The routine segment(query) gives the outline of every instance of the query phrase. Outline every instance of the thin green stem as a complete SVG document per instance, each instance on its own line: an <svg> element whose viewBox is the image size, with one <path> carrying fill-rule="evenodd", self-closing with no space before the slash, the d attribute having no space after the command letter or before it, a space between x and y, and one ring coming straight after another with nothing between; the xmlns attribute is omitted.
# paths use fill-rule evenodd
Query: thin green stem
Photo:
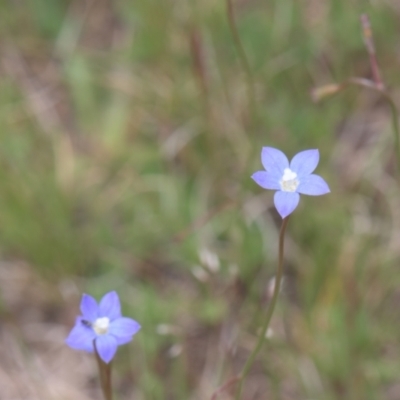
<svg viewBox="0 0 400 400"><path fill-rule="evenodd" d="M263 346L268 328L277 303L283 272L284 239L285 235L285 231L288 223L289 217L283 219L280 231L279 238L279 244L278 265L274 289L273 296L270 303L264 323L256 345L246 362L246 363L240 376L239 383L235 399L240 400L242 389L243 383L257 355Z"/></svg>
<svg viewBox="0 0 400 400"><path fill-rule="evenodd" d="M251 68L238 31L235 20L234 13L234 9L233 5L232 0L226 0L227 17L232 36L242 67L246 74L247 80L249 103L250 111L250 115L255 112L256 102L255 96L254 79Z"/></svg>
<svg viewBox="0 0 400 400"><path fill-rule="evenodd" d="M105 400L112 400L113 396L112 395L111 370L111 362L107 364L99 356L95 342L94 343L95 355L98 366L99 373L101 386L103 394Z"/></svg>

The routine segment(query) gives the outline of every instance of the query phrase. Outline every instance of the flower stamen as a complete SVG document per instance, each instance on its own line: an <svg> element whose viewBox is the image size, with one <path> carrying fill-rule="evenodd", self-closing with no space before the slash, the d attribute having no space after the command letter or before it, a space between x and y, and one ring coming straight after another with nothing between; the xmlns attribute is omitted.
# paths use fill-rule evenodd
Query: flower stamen
<svg viewBox="0 0 400 400"><path fill-rule="evenodd" d="M95 334L102 335L108 333L108 332L110 321L108 317L97 318L96 320L93 324L93 330L97 333Z"/></svg>
<svg viewBox="0 0 400 400"><path fill-rule="evenodd" d="M287 192L295 192L300 183L298 179L297 178L297 174L289 168L285 168L283 176L279 183L280 183L281 190Z"/></svg>

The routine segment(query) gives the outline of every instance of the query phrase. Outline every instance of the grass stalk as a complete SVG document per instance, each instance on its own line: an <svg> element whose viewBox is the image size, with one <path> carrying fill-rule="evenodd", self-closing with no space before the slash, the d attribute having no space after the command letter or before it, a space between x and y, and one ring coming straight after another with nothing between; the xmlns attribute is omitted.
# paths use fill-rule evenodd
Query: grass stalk
<svg viewBox="0 0 400 400"><path fill-rule="evenodd" d="M240 376L239 382L237 390L235 399L240 400L242 389L243 383L246 378L253 363L257 355L261 349L265 341L266 334L273 314L276 306L283 274L283 266L284 244L284 240L286 228L288 223L289 217L283 219L280 231L279 238L279 245L278 264L273 295L272 299L270 303L264 323L256 345L252 352L248 358Z"/></svg>
<svg viewBox="0 0 400 400"><path fill-rule="evenodd" d="M240 62L245 73L247 78L248 96L249 106L250 110L249 115L254 115L256 110L255 87L253 74L243 45L238 31L235 19L234 13L234 9L232 0L226 0L226 5L227 15L228 21L232 36L235 47L239 57Z"/></svg>

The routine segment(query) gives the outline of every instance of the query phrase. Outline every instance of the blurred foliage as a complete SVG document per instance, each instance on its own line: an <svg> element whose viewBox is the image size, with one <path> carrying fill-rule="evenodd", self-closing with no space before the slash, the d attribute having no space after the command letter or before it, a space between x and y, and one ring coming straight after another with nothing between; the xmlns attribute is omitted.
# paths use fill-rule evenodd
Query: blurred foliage
<svg viewBox="0 0 400 400"><path fill-rule="evenodd" d="M332 194L323 198L303 197L289 224L286 253L287 275L281 303L272 325L274 334L254 368L251 380L259 392L246 389L255 398L296 399L356 399L399 398L399 346L399 235L400 231L399 180L393 173L393 149L389 110L376 94L353 88L317 105L311 101L310 89L353 76L370 77L370 67L361 34L359 15L369 13L384 79L398 98L398 43L400 10L396 1L332 0L297 2L292 0L240 1L234 5L237 27L254 76L256 109L250 110L248 81L240 63L229 27L224 2L169 0L125 1L29 0L24 8L18 0L0 4L1 57L0 96L0 241L2 258L27 261L38 276L57 285L70 280L79 287L69 305L60 303L60 307L77 309L81 290L99 296L115 288L123 300L124 313L140 321L143 327L134 344L118 354L116 383L122 398L151 399L209 399L213 390L239 371L255 339L276 262L278 219L272 203L273 193L260 190L248 177L261 167L259 155L262 145L278 147L290 156L305 148L320 148L321 159L318 171L330 184ZM207 264L206 250L218 255L218 267ZM174 327L169 334L157 333L161 323Z"/></svg>

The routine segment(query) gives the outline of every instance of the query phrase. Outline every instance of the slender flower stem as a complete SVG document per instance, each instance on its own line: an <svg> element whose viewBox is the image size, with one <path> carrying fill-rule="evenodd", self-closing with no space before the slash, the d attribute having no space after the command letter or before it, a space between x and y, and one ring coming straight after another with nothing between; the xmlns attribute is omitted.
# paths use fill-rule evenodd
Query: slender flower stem
<svg viewBox="0 0 400 400"><path fill-rule="evenodd" d="M388 102L390 106L392 117L392 122L394 133L395 150L396 154L398 171L400 174L400 149L399 136L400 134L398 121L399 117L397 109L392 97L387 90L383 81L381 75L377 59L374 41L370 22L369 18L367 14L362 14L360 18L362 26L364 40L368 54L369 54L371 68L373 77L373 81L375 85L375 89L381 92Z"/></svg>
<svg viewBox="0 0 400 400"><path fill-rule="evenodd" d="M94 341L94 346L96 359L98 366L99 373L100 377L100 381L103 394L105 400L112 400L113 396L112 395L111 372L111 362L107 364L99 356L95 342Z"/></svg>
<svg viewBox="0 0 400 400"><path fill-rule="evenodd" d="M351 78L342 84L343 88L349 84L351 84L364 87L368 89L371 89L381 94L389 104L392 118L392 125L393 129L394 141L395 152L397 164L397 173L400 174L400 138L399 117L399 113L393 98L387 89L381 88L376 85L375 82L362 78Z"/></svg>
<svg viewBox="0 0 400 400"><path fill-rule="evenodd" d="M393 98L388 89L378 86L375 81L359 77L352 77L341 83L330 84L317 88L312 91L312 96L315 101L319 101L323 98L339 92L345 89L349 86L353 85L365 88L377 92L386 100L389 105L391 113L395 152L397 164L397 174L400 175L400 137L399 116L399 112Z"/></svg>
<svg viewBox="0 0 400 400"><path fill-rule="evenodd" d="M278 266L275 281L273 296L270 303L264 323L256 345L252 352L247 360L240 377L239 383L235 399L240 400L242 389L243 383L257 355L261 349L264 343L266 335L272 316L274 312L280 290L280 286L283 274L283 266L284 244L285 231L288 223L289 217L283 219L280 231L279 238L279 243Z"/></svg>
<svg viewBox="0 0 400 400"><path fill-rule="evenodd" d="M226 0L226 4L227 16L231 32L233 39L242 67L246 74L247 78L250 113L251 114L255 112L256 102L254 88L254 79L251 68L238 31L237 28L234 15L234 9L233 5L232 0Z"/></svg>
<svg viewBox="0 0 400 400"><path fill-rule="evenodd" d="M360 18L362 26L362 31L365 45L370 58L370 62L373 78L377 88L383 90L385 86L382 80L377 60L375 46L370 22L369 18L367 14L361 14Z"/></svg>
<svg viewBox="0 0 400 400"><path fill-rule="evenodd" d="M341 83L326 85L313 91L312 95L315 101L319 101L324 97L328 96L343 90L350 85L356 85L379 92L389 104L391 112L394 138L395 152L397 164L397 173L400 177L400 138L399 117L399 113L393 98L385 85L381 76L376 54L371 25L368 17L366 14L362 14L360 18L362 26L362 30L364 41L369 57L373 80L357 77L352 77Z"/></svg>

